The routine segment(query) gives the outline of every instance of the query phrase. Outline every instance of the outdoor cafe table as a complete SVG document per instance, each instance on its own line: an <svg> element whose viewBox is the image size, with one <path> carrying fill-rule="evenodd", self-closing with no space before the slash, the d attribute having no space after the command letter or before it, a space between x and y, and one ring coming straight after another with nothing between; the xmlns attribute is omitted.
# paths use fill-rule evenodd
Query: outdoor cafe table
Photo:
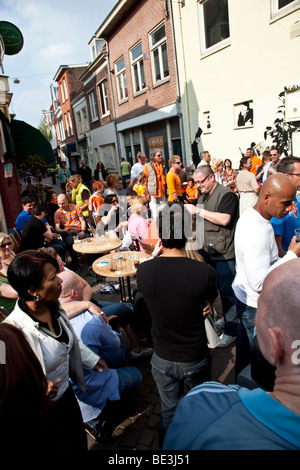
<svg viewBox="0 0 300 470"><path fill-rule="evenodd" d="M77 252L83 254L94 254L107 253L113 250L117 249L122 245L122 241L118 238L91 237L79 240L73 244L73 249Z"/></svg>
<svg viewBox="0 0 300 470"><path fill-rule="evenodd" d="M126 292L125 279L127 282L127 289L129 302L133 300L131 295L130 276L136 275L136 272L140 263L148 260L149 256L145 252L133 251L122 251L124 252L111 253L101 257L94 261L92 268L96 274L104 277L115 278L119 278L121 298L122 301L126 301Z"/></svg>

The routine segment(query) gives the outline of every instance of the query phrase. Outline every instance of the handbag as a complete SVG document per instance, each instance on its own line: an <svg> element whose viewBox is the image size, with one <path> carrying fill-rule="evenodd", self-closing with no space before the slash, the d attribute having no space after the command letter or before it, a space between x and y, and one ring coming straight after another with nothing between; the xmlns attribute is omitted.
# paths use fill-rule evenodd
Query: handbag
<svg viewBox="0 0 300 470"><path fill-rule="evenodd" d="M220 343L220 339L217 332L214 321L210 314L204 317L204 321L207 339L207 343L209 348L212 349L216 348L219 344Z"/></svg>

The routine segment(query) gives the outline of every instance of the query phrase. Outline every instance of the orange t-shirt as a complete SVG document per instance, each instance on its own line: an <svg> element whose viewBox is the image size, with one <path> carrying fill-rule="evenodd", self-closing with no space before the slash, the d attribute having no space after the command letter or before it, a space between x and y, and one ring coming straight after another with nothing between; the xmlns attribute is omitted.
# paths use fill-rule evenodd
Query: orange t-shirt
<svg viewBox="0 0 300 470"><path fill-rule="evenodd" d="M251 159L252 163L252 166L250 172L254 174L255 176L257 171L256 166L260 166L262 165L262 161L259 157L255 156Z"/></svg>
<svg viewBox="0 0 300 470"><path fill-rule="evenodd" d="M163 168L161 164L156 165L153 161L153 165L156 173L157 185L157 187L156 194L149 194L152 196L157 197L161 197L165 196L166 187L165 189L166 184L165 177L163 172ZM148 166L146 164L143 170L145 174L147 179L145 184L147 185L149 174Z"/></svg>
<svg viewBox="0 0 300 470"><path fill-rule="evenodd" d="M191 189L188 185L186 189L186 194L188 198L198 198L198 189L196 185L194 185Z"/></svg>
<svg viewBox="0 0 300 470"><path fill-rule="evenodd" d="M179 177L175 172L170 170L167 175L166 179L169 196L168 195L168 200L169 202L173 202L175 200L173 196L171 195L175 192L177 196L182 196L181 186L181 182Z"/></svg>
<svg viewBox="0 0 300 470"><path fill-rule="evenodd" d="M138 197L139 196L145 196L146 198L146 190L145 186L140 184L140 185L135 184L133 187L133 190L136 191Z"/></svg>

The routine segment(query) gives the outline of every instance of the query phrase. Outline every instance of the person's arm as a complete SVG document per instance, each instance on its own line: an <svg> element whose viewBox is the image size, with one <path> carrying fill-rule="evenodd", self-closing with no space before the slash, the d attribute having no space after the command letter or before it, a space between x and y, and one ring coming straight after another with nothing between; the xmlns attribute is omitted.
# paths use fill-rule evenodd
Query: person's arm
<svg viewBox="0 0 300 470"><path fill-rule="evenodd" d="M107 322L108 322L107 318L104 312L95 304L94 303L87 300L68 302L70 301L64 301L64 299L59 299L63 309L69 318L72 318L78 315L87 310L91 313L98 316L102 321Z"/></svg>
<svg viewBox="0 0 300 470"><path fill-rule="evenodd" d="M18 297L18 293L12 288L10 284L5 283L1 283L0 286L0 296L11 299L17 299Z"/></svg>
<svg viewBox="0 0 300 470"><path fill-rule="evenodd" d="M285 251L283 250L282 243L282 236L278 235L275 235L275 238L278 249L279 257L281 257L281 258L285 255Z"/></svg>
<svg viewBox="0 0 300 470"><path fill-rule="evenodd" d="M86 222L84 217L83 216L79 216L79 219L81 224L81 228L82 232L85 232L86 228Z"/></svg>
<svg viewBox="0 0 300 470"><path fill-rule="evenodd" d="M63 228L61 228L60 223L55 223L55 231L59 234L65 234L68 232Z"/></svg>
<svg viewBox="0 0 300 470"><path fill-rule="evenodd" d="M119 208L115 205L111 207L106 216L102 216L101 221L104 225L109 225L109 224L114 213L114 212Z"/></svg>
<svg viewBox="0 0 300 470"><path fill-rule="evenodd" d="M195 212L206 220L214 224L219 225L226 227L230 223L231 219L231 214L216 212L209 211L205 209L197 209Z"/></svg>

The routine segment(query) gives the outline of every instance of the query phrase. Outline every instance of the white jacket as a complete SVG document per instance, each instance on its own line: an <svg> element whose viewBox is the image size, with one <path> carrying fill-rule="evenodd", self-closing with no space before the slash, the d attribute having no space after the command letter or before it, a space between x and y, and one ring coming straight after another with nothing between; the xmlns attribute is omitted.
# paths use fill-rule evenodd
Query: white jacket
<svg viewBox="0 0 300 470"><path fill-rule="evenodd" d="M64 310L59 306L59 312L67 326L71 330L74 339L72 349L71 347L69 358L69 376L82 390L86 391L86 387L82 365L82 364L92 369L93 369L100 357L84 345L80 338L77 338L75 333ZM20 308L18 299L14 310L4 321L13 325L21 329L25 335L42 366L45 375L47 375L44 359L42 351L41 342L45 340L45 335L39 328L39 323L35 321Z"/></svg>

